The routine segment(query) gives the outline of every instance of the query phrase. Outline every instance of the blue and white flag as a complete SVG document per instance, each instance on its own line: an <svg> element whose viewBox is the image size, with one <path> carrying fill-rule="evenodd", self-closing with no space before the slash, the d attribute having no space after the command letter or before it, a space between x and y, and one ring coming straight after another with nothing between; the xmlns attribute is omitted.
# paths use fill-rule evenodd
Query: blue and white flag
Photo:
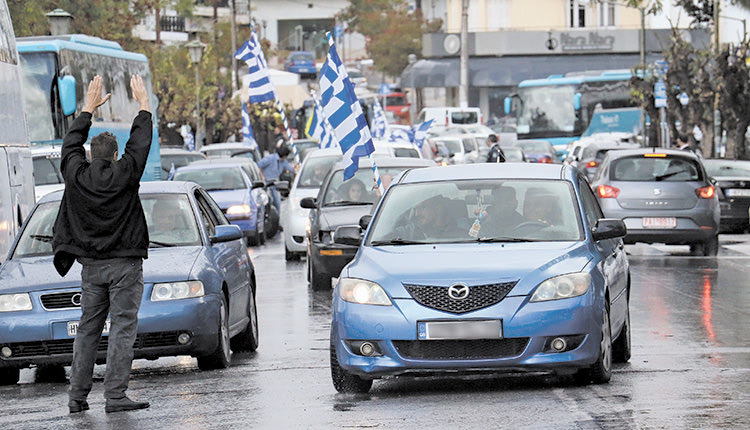
<svg viewBox="0 0 750 430"><path fill-rule="evenodd" d="M368 125L364 116L358 99L355 94L353 85L335 48L332 35L328 31L329 50L326 60L319 74L322 110L333 128L336 139L339 143L343 154L342 160L346 166L344 172L344 180L350 179L358 169L358 162L360 157L369 155L375 151Z"/></svg>
<svg viewBox="0 0 750 430"><path fill-rule="evenodd" d="M394 143L402 142L407 143L413 143L413 133L411 129L394 128L390 128L388 131L388 141Z"/></svg>
<svg viewBox="0 0 750 430"><path fill-rule="evenodd" d="M275 99L276 95L275 89L270 80L268 66L263 53L255 31L253 29L251 38L242 45L235 54L235 58L246 62L249 67L249 99L250 103L258 103Z"/></svg>
<svg viewBox="0 0 750 430"><path fill-rule="evenodd" d="M426 121L417 125L412 128L413 142L417 147L421 149L428 134L430 128L434 120L434 119Z"/></svg>
<svg viewBox="0 0 750 430"><path fill-rule="evenodd" d="M249 113L248 113L246 104L243 100L242 105L242 124L243 122L242 130L243 142L252 148L257 148L258 146L253 133Z"/></svg>
<svg viewBox="0 0 750 430"><path fill-rule="evenodd" d="M336 147L338 144L335 139L332 127L323 114L319 101L315 100L313 113L307 123L305 131L307 136L318 141L320 148Z"/></svg>
<svg viewBox="0 0 750 430"><path fill-rule="evenodd" d="M378 139L382 139L386 136L387 121L386 117L380 104L376 99L373 105L373 119L372 136Z"/></svg>
<svg viewBox="0 0 750 430"><path fill-rule="evenodd" d="M183 138L183 147L189 151L195 151L195 141L189 125L186 124L181 127L180 132Z"/></svg>

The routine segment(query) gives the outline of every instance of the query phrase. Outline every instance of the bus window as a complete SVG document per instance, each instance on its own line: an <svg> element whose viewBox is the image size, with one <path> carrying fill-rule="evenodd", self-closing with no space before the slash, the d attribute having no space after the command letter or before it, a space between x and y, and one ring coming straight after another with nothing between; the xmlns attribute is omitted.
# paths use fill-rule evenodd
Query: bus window
<svg viewBox="0 0 750 430"><path fill-rule="evenodd" d="M54 115L53 111L57 112L57 91L55 57L53 53L36 53L21 55L21 71L23 83L23 96L26 111L35 113L28 116L29 126L29 137L32 142L42 142L62 138L62 131L61 127L62 118L58 115Z"/></svg>

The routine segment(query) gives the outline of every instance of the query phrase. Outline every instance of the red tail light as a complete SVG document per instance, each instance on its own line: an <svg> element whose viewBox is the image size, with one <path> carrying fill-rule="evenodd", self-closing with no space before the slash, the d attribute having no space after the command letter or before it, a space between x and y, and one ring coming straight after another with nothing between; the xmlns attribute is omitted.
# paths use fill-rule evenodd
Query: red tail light
<svg viewBox="0 0 750 430"><path fill-rule="evenodd" d="M552 162L551 158L545 156L545 157L540 158L538 161L540 163L552 164Z"/></svg>
<svg viewBox="0 0 750 430"><path fill-rule="evenodd" d="M619 189L606 185L599 185L597 188L597 192L599 197L602 198L616 198L618 195L620 191Z"/></svg>
<svg viewBox="0 0 750 430"><path fill-rule="evenodd" d="M715 188L712 186L707 186L705 187L699 188L695 190L696 194L701 198L705 199L709 199L713 197L715 193Z"/></svg>
<svg viewBox="0 0 750 430"><path fill-rule="evenodd" d="M598 167L599 163L598 161L591 161L586 164L587 169L588 168Z"/></svg>

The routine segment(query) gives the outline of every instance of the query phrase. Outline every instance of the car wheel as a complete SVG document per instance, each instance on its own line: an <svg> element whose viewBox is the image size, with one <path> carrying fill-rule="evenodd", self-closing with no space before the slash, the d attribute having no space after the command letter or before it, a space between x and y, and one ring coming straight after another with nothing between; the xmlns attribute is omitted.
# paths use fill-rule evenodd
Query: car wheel
<svg viewBox="0 0 750 430"><path fill-rule="evenodd" d="M228 310L226 300L222 294L220 306L220 321L219 330L217 334L218 339L216 350L211 354L207 356L198 357L198 367L202 370L207 370L222 369L229 366L231 359L230 341L229 336Z"/></svg>
<svg viewBox="0 0 750 430"><path fill-rule="evenodd" d="M629 299L626 308L626 315L623 327L620 333L613 343L613 362L622 363L628 362L631 357L631 330L629 306Z"/></svg>
<svg viewBox="0 0 750 430"><path fill-rule="evenodd" d="M719 242L718 235L715 235L710 239L703 243L702 250L704 256L715 256L718 254Z"/></svg>
<svg viewBox="0 0 750 430"><path fill-rule="evenodd" d="M309 275L309 281L313 291L327 290L331 288L331 284L332 276L326 273L322 273L317 269L313 263L312 259L308 259Z"/></svg>
<svg viewBox="0 0 750 430"><path fill-rule="evenodd" d="M257 311L254 291L253 292L251 287L247 313L249 319L247 327L240 333L230 340L230 345L232 350L236 352L252 352L257 349L259 342L259 337L257 315Z"/></svg>
<svg viewBox="0 0 750 430"><path fill-rule="evenodd" d="M267 213L268 221L266 224L266 237L269 239L273 238L279 231L279 213L273 205L270 205L270 209L267 209Z"/></svg>
<svg viewBox="0 0 750 430"><path fill-rule="evenodd" d="M7 385L14 385L18 383L20 373L20 369L16 368L0 368L0 386Z"/></svg>
<svg viewBox="0 0 750 430"><path fill-rule="evenodd" d="M289 249L285 247L285 260L288 261L296 261L300 259L300 258L299 254L289 250Z"/></svg>
<svg viewBox="0 0 750 430"><path fill-rule="evenodd" d="M609 309L604 309L603 321L601 329L601 340L599 346L599 355L597 361L590 367L580 370L574 375L574 379L580 384L586 384L590 383L599 384L606 383L610 380L612 372L612 346L611 331L609 315Z"/></svg>
<svg viewBox="0 0 750 430"><path fill-rule="evenodd" d="M345 393L367 393L370 389L373 383L373 379L363 379L356 375L352 374L341 368L337 360L335 347L332 340L331 342L330 347L330 364L332 381L335 388L338 392Z"/></svg>

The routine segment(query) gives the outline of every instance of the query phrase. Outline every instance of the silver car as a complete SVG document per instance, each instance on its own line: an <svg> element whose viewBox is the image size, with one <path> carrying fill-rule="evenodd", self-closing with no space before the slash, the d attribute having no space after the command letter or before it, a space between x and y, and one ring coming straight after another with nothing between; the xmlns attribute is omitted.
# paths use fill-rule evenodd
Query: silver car
<svg viewBox="0 0 750 430"><path fill-rule="evenodd" d="M624 243L643 242L647 243L688 244L694 255L717 255L720 214L717 192L706 172L700 158L692 152L654 148L635 149L611 151L607 154L591 184L598 198L606 218L623 219L628 231Z"/></svg>

